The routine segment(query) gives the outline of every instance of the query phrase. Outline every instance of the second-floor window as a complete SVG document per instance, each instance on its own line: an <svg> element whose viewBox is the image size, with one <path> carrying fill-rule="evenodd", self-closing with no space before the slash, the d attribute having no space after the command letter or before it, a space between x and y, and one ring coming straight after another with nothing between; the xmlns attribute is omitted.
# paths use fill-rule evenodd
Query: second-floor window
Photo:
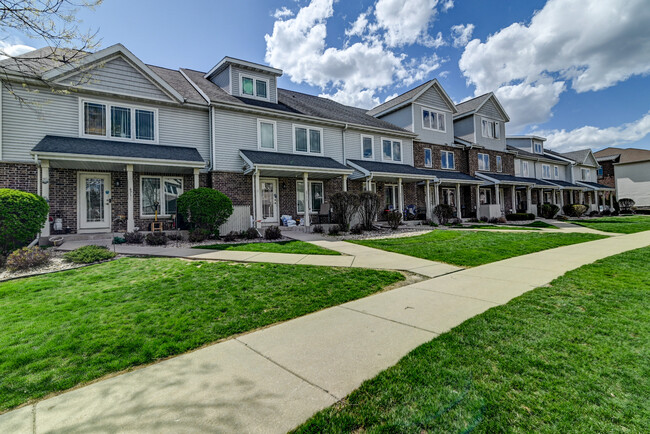
<svg viewBox="0 0 650 434"><path fill-rule="evenodd" d="M361 135L362 149L362 159L374 159L374 140L372 136Z"/></svg>
<svg viewBox="0 0 650 434"><path fill-rule="evenodd" d="M590 178L590 169L581 169L582 180L589 180Z"/></svg>
<svg viewBox="0 0 650 434"><path fill-rule="evenodd" d="M521 175L521 160L517 159L515 159L514 162L514 169L516 177Z"/></svg>
<svg viewBox="0 0 650 434"><path fill-rule="evenodd" d="M402 160L402 142L397 140L386 139L382 139L382 144L383 160L399 162L403 161Z"/></svg>
<svg viewBox="0 0 650 434"><path fill-rule="evenodd" d="M535 142L534 143L534 153L541 154L543 153L543 148L541 143Z"/></svg>
<svg viewBox="0 0 650 434"><path fill-rule="evenodd" d="M258 148L262 150L276 150L276 122L266 120L258 119Z"/></svg>
<svg viewBox="0 0 650 434"><path fill-rule="evenodd" d="M502 172L502 157L500 156L496 156L496 168L497 172Z"/></svg>
<svg viewBox="0 0 650 434"><path fill-rule="evenodd" d="M297 152L309 153L322 154L322 136L323 130L320 128L301 126L294 125L294 151Z"/></svg>
<svg viewBox="0 0 650 434"><path fill-rule="evenodd" d="M529 168L528 161L522 161L521 164L521 175L524 177L529 177Z"/></svg>
<svg viewBox="0 0 650 434"><path fill-rule="evenodd" d="M435 130L444 132L446 130L445 119L445 114L426 109L422 109L422 124L423 128Z"/></svg>
<svg viewBox="0 0 650 434"><path fill-rule="evenodd" d="M499 122L494 121L486 119L481 119L482 135L483 137L496 139L500 138L500 126Z"/></svg>
<svg viewBox="0 0 650 434"><path fill-rule="evenodd" d="M602 177L603 175L603 170L602 166L600 167L598 167L597 171L597 175L598 177Z"/></svg>
<svg viewBox="0 0 650 434"><path fill-rule="evenodd" d="M479 153L478 156L478 170L483 171L489 171L490 169L489 159L489 155L487 154Z"/></svg>
<svg viewBox="0 0 650 434"><path fill-rule="evenodd" d="M455 169L454 153L450 151L441 151L441 168L444 169Z"/></svg>
<svg viewBox="0 0 650 434"><path fill-rule="evenodd" d="M108 138L130 141L157 142L157 126L156 122L157 110L121 104L89 101L83 101L82 108L82 135L87 137Z"/></svg>
<svg viewBox="0 0 650 434"><path fill-rule="evenodd" d="M241 95L244 96L254 97L262 99L268 99L268 83L266 80L260 79L244 76L242 76L241 81Z"/></svg>
<svg viewBox="0 0 650 434"><path fill-rule="evenodd" d="M424 166L428 168L431 168L432 166L432 150L429 148L425 148L424 151Z"/></svg>
<svg viewBox="0 0 650 434"><path fill-rule="evenodd" d="M558 166L554 166L554 177L555 179L559 179L559 168Z"/></svg>
<svg viewBox="0 0 650 434"><path fill-rule="evenodd" d="M549 179L551 176L550 165L544 164L542 166L542 177L545 179Z"/></svg>

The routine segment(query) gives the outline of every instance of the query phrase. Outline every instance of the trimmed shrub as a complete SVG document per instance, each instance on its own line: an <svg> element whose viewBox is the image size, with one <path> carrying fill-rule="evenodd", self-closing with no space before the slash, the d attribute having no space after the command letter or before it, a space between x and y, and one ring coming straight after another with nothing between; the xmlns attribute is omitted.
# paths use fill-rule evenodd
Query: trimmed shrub
<svg viewBox="0 0 650 434"><path fill-rule="evenodd" d="M209 188L201 187L186 192L180 195L177 200L177 205L178 213L195 228L200 228L208 231L218 236L218 228L227 221L232 214L234 209L230 198L219 191Z"/></svg>
<svg viewBox="0 0 650 434"><path fill-rule="evenodd" d="M603 210L602 215L605 216L610 216L612 213L612 211L607 209L605 210Z"/></svg>
<svg viewBox="0 0 650 434"><path fill-rule="evenodd" d="M357 224L352 227L350 231L351 234L358 235L363 234L363 230L364 230L363 226L361 224Z"/></svg>
<svg viewBox="0 0 650 434"><path fill-rule="evenodd" d="M429 219L424 222L424 225L432 226L433 227L437 227L438 225L438 224L434 222L435 221Z"/></svg>
<svg viewBox="0 0 650 434"><path fill-rule="evenodd" d="M590 218L591 217L600 216L600 215L599 211L594 211L596 210L592 211L588 214Z"/></svg>
<svg viewBox="0 0 650 434"><path fill-rule="evenodd" d="M140 232L128 232L124 234L124 238L128 244L142 244L144 241L144 234Z"/></svg>
<svg viewBox="0 0 650 434"><path fill-rule="evenodd" d="M178 232L177 231L173 231L173 232L166 233L168 240L175 241L181 241L183 240L183 236Z"/></svg>
<svg viewBox="0 0 650 434"><path fill-rule="evenodd" d="M321 234L324 233L324 228L320 225L315 225L314 227L313 225L312 231L313 233L317 233Z"/></svg>
<svg viewBox="0 0 650 434"><path fill-rule="evenodd" d="M507 219L503 216L502 216L497 219L499 224L503 224L507 223Z"/></svg>
<svg viewBox="0 0 650 434"><path fill-rule="evenodd" d="M190 232L188 236L188 241L193 242L201 242L205 240L209 237L211 233L209 230L201 228L196 228Z"/></svg>
<svg viewBox="0 0 650 434"><path fill-rule="evenodd" d="M271 227L267 227L264 234L264 238L267 240L276 240L282 238L282 234L279 227L277 226L269 226Z"/></svg>
<svg viewBox="0 0 650 434"><path fill-rule="evenodd" d="M335 225L331 225L328 230L328 234L334 236L339 235L340 231L340 225L334 224Z"/></svg>
<svg viewBox="0 0 650 434"><path fill-rule="evenodd" d="M562 207L563 212L566 216L573 217L580 217L586 212L588 208L584 205L580 204L567 204Z"/></svg>
<svg viewBox="0 0 650 434"><path fill-rule="evenodd" d="M260 234L257 230L257 229L252 227L245 230L240 233L241 237L245 239L255 239L260 238Z"/></svg>
<svg viewBox="0 0 650 434"><path fill-rule="evenodd" d="M330 197L330 201L332 208L332 214L335 222L336 222L341 226L341 230L345 232L349 230L351 219L357 212L359 208L360 202L359 196L357 194L349 192L338 192Z"/></svg>
<svg viewBox="0 0 650 434"><path fill-rule="evenodd" d="M535 219L535 215L531 213L514 213L510 214L506 214L506 217L505 215L507 221L520 221L533 220Z"/></svg>
<svg viewBox="0 0 650 434"><path fill-rule="evenodd" d="M236 240L239 236L238 232L232 231L227 234L223 236L223 240L227 242L232 242Z"/></svg>
<svg viewBox="0 0 650 434"><path fill-rule="evenodd" d="M547 219L551 219L555 217L559 211L560 209L557 205L551 204L543 204L540 209L540 212L541 216Z"/></svg>
<svg viewBox="0 0 650 434"><path fill-rule="evenodd" d="M379 211L381 207L381 198L378 194L367 191L363 191L359 196L359 201L360 203L359 210L361 218L361 223L362 229L368 230L372 230Z"/></svg>
<svg viewBox="0 0 650 434"><path fill-rule="evenodd" d="M444 204L440 204L435 206L433 210L433 214L435 215L438 221L441 225L447 224L448 220L452 218L454 214L453 209L450 205Z"/></svg>
<svg viewBox="0 0 650 434"><path fill-rule="evenodd" d="M26 247L16 250L7 256L6 263L6 268L12 271L24 270L42 266L48 263L50 259L49 253L36 246L30 248Z"/></svg>
<svg viewBox="0 0 650 434"><path fill-rule="evenodd" d="M491 224L499 224L500 222L499 218L495 217L493 217L488 220L488 222Z"/></svg>
<svg viewBox="0 0 650 434"><path fill-rule="evenodd" d="M150 233L145 236L145 240L148 245L157 246L162 245L166 245L168 241L168 240L165 233L155 232L157 233Z"/></svg>
<svg viewBox="0 0 650 434"><path fill-rule="evenodd" d="M402 222L402 213L398 211L390 211L386 213L386 215L388 224L391 229L394 230L398 229L400 225Z"/></svg>
<svg viewBox="0 0 650 434"><path fill-rule="evenodd" d="M87 264L106 260L114 258L117 255L104 246L92 245L87 245L66 253L63 255L65 260L73 263L82 264Z"/></svg>
<svg viewBox="0 0 650 434"><path fill-rule="evenodd" d="M458 218L452 218L454 219L450 219L449 224L454 226L458 226L462 225L462 220Z"/></svg>
<svg viewBox="0 0 650 434"><path fill-rule="evenodd" d="M117 236L116 235L113 239L112 244L117 244L115 245L123 244L127 242L125 238Z"/></svg>
<svg viewBox="0 0 650 434"><path fill-rule="evenodd" d="M480 222L486 223L488 222L488 218L487 216L483 216L479 218Z"/></svg>
<svg viewBox="0 0 650 434"><path fill-rule="evenodd" d="M623 198L618 200L618 204L620 208L620 213L632 213L635 202L633 199L629 198Z"/></svg>
<svg viewBox="0 0 650 434"><path fill-rule="evenodd" d="M0 188L0 254L7 254L18 248L27 244L34 240L46 222L47 217L49 210L49 206L46 201L42 197L29 193L17 190Z"/></svg>
<svg viewBox="0 0 650 434"><path fill-rule="evenodd" d="M567 221L568 219L568 217L564 215L558 215L557 217L556 215L556 220L561 221Z"/></svg>

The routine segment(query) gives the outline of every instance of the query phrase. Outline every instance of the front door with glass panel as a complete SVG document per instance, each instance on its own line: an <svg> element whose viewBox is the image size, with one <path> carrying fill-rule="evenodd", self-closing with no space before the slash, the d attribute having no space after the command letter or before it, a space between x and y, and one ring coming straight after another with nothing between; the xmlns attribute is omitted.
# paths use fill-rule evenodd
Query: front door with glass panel
<svg viewBox="0 0 650 434"><path fill-rule="evenodd" d="M267 179L261 178L260 182L261 200L262 204L261 217L262 222L278 222L278 183L277 179Z"/></svg>
<svg viewBox="0 0 650 434"><path fill-rule="evenodd" d="M81 174L79 185L79 203L80 205L79 228L82 229L110 230L111 189L110 174Z"/></svg>

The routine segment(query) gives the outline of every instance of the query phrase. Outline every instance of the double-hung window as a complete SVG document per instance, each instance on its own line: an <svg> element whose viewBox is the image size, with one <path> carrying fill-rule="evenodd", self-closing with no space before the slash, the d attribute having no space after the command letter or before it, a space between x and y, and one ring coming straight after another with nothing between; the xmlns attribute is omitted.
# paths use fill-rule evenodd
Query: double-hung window
<svg viewBox="0 0 650 434"><path fill-rule="evenodd" d="M521 174L521 164L522 166L521 160L517 159L515 159L514 162L514 171L516 176L520 176Z"/></svg>
<svg viewBox="0 0 650 434"><path fill-rule="evenodd" d="M559 168L558 166L554 166L554 177L555 179L559 179Z"/></svg>
<svg viewBox="0 0 650 434"><path fill-rule="evenodd" d="M582 180L589 180L590 176L590 169L583 169L585 168L581 169Z"/></svg>
<svg viewBox="0 0 650 434"><path fill-rule="evenodd" d="M496 168L497 172L502 172L502 157L500 156L496 156Z"/></svg>
<svg viewBox="0 0 650 434"><path fill-rule="evenodd" d="M268 80L256 78L251 77L242 75L241 80L240 95L247 97L251 97L268 100L268 89L269 85Z"/></svg>
<svg viewBox="0 0 650 434"><path fill-rule="evenodd" d="M167 216L176 214L177 210L177 199L183 192L183 178L177 177L141 176L141 182L140 199L142 216L154 216L157 210L158 215Z"/></svg>
<svg viewBox="0 0 650 434"><path fill-rule="evenodd" d="M87 137L106 138L127 141L133 141L157 143L157 109L150 109L123 104L89 101L83 100L81 105L82 127L81 135Z"/></svg>
<svg viewBox="0 0 650 434"><path fill-rule="evenodd" d="M425 129L430 129L444 132L446 131L445 118L445 114L443 113L430 110L422 108L422 127Z"/></svg>
<svg viewBox="0 0 650 434"><path fill-rule="evenodd" d="M499 122L486 119L481 119L482 131L482 135L483 137L496 139L500 138L500 126Z"/></svg>
<svg viewBox="0 0 650 434"><path fill-rule="evenodd" d="M307 153L322 154L322 138L323 130L320 128L314 128L312 127L293 125L294 135L294 152Z"/></svg>
<svg viewBox="0 0 650 434"><path fill-rule="evenodd" d="M521 172L523 177L529 177L529 166L528 161L522 161L521 164Z"/></svg>
<svg viewBox="0 0 650 434"><path fill-rule="evenodd" d="M262 150L276 150L276 122L262 119L258 119L258 148Z"/></svg>
<svg viewBox="0 0 650 434"><path fill-rule="evenodd" d="M322 181L308 181L308 188L310 213L317 213L319 212L324 199L324 186ZM298 214L304 214L305 210L304 181L300 180L296 182L297 210Z"/></svg>
<svg viewBox="0 0 650 434"><path fill-rule="evenodd" d="M374 159L374 141L373 136L361 135L362 153L362 158L365 159L370 159L370 160Z"/></svg>
<svg viewBox="0 0 650 434"><path fill-rule="evenodd" d="M483 171L489 171L490 169L489 156L488 154L479 153L478 156L478 170Z"/></svg>
<svg viewBox="0 0 650 434"><path fill-rule="evenodd" d="M603 175L603 167L601 166L599 167L598 167L597 171L597 175L598 177L602 177Z"/></svg>
<svg viewBox="0 0 650 434"><path fill-rule="evenodd" d="M432 166L432 150L429 148L425 148L424 151L424 166L428 168L431 168Z"/></svg>
<svg viewBox="0 0 650 434"><path fill-rule="evenodd" d="M542 144L538 142L534 142L534 153L541 154L543 153L543 149Z"/></svg>
<svg viewBox="0 0 650 434"><path fill-rule="evenodd" d="M441 151L441 168L444 169L455 169L454 153L450 151Z"/></svg>
<svg viewBox="0 0 650 434"><path fill-rule="evenodd" d="M383 160L399 162L403 161L402 160L402 142L397 140L386 139L382 139L382 144Z"/></svg>
<svg viewBox="0 0 650 434"><path fill-rule="evenodd" d="M543 164L542 167L542 176L544 179L548 179L552 177L551 176L550 165L546 164Z"/></svg>

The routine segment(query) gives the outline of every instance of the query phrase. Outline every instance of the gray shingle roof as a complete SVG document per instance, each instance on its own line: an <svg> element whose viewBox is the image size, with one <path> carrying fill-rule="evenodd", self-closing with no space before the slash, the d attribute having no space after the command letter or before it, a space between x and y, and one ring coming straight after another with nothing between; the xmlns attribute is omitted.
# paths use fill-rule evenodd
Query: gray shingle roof
<svg viewBox="0 0 650 434"><path fill-rule="evenodd" d="M584 162L589 154L590 153L590 149L583 149L581 150L569 152L561 153L559 154L578 163L584 163Z"/></svg>
<svg viewBox="0 0 650 434"><path fill-rule="evenodd" d="M254 164L281 166L307 167L346 170L349 170L349 168L331 158L327 157L273 152L246 150L239 151L249 160Z"/></svg>
<svg viewBox="0 0 650 434"><path fill-rule="evenodd" d="M483 181L471 176L468 174L456 171L435 170L431 170L423 169L424 170L431 173L439 179L444 180L473 181L477 183L481 183Z"/></svg>
<svg viewBox="0 0 650 434"><path fill-rule="evenodd" d="M431 177L435 176L432 170L419 169L409 165L403 164L390 163L362 160L348 160L348 162L358 166L369 172L378 173L396 174L415 175L419 175L427 177Z"/></svg>
<svg viewBox="0 0 650 434"><path fill-rule="evenodd" d="M481 173L490 178L495 179L498 181L511 183L530 184L536 184L538 180L534 178L528 178L505 174L495 173Z"/></svg>
<svg viewBox="0 0 650 434"><path fill-rule="evenodd" d="M372 109L367 111L367 114L373 116L384 111L401 104L409 100L419 93L422 89L429 85L433 80L430 80L396 97L377 106Z"/></svg>
<svg viewBox="0 0 650 434"><path fill-rule="evenodd" d="M572 183L566 181L560 180L553 180L551 181L554 185L555 184L565 188L575 188L577 189L582 188L582 187Z"/></svg>
<svg viewBox="0 0 650 434"><path fill-rule="evenodd" d="M493 94L487 93L460 103L456 105L458 112L454 117L459 117L466 113L475 111Z"/></svg>
<svg viewBox="0 0 650 434"><path fill-rule="evenodd" d="M169 160L193 162L200 162L204 161L196 148L179 146L155 145L117 141L94 139L54 136L47 135L31 151L36 152L88 155L95 155L115 157L162 160Z"/></svg>
<svg viewBox="0 0 650 434"><path fill-rule="evenodd" d="M614 188L609 186L598 183L591 182L585 181L579 181L579 183L590 186L590 187L598 189L607 189L614 190Z"/></svg>
<svg viewBox="0 0 650 434"><path fill-rule="evenodd" d="M180 94L184 97L187 102L207 105L206 101L200 94L187 80L179 71L152 65L147 65L151 70L166 82Z"/></svg>
<svg viewBox="0 0 650 434"><path fill-rule="evenodd" d="M32 77L41 77L45 72L63 65L62 61L71 62L77 62L90 53L77 50L73 50L64 48L44 47L20 55L13 58L7 58L0 61L0 65L4 70L15 72Z"/></svg>
<svg viewBox="0 0 650 434"><path fill-rule="evenodd" d="M506 145L506 150L516 151L519 156L526 158L546 160L563 164L567 164L567 162L561 159L551 155L544 155L532 153L511 145Z"/></svg>

